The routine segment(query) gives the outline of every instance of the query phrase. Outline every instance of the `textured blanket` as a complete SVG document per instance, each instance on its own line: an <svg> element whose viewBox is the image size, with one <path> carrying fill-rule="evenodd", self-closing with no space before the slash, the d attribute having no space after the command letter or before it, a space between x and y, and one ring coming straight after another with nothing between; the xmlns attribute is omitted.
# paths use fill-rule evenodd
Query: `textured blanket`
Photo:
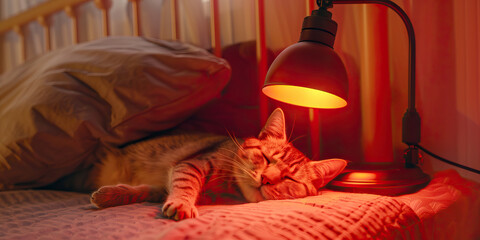
<svg viewBox="0 0 480 240"><path fill-rule="evenodd" d="M396 238L404 236L407 230L420 221L417 216L404 202L389 197L365 194L355 194L324 191L321 195L302 199L269 201L232 205L199 206L200 217L177 222L162 217L160 212L161 204L153 203L134 204L99 210L89 205L89 196L85 194L42 190L25 190L19 191L0 192L0 239L368 239Z"/></svg>
<svg viewBox="0 0 480 240"><path fill-rule="evenodd" d="M90 205L88 194L42 190L28 190L0 192L0 239L167 239L211 239L215 240L232 239L398 239L480 239L480 184L462 178L454 170L447 170L434 175L432 180L428 186L416 193L394 197L365 194L345 193L324 190L319 196L298 199L269 201L229 205L205 205L198 208L200 217L177 222L164 218L161 214L162 203L147 203L127 205L100 210Z"/></svg>

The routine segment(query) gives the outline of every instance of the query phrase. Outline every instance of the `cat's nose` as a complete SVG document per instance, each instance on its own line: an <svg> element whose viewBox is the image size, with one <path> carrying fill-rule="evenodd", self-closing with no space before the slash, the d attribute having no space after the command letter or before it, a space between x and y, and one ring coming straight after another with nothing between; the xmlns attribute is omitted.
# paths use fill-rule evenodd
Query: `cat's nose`
<svg viewBox="0 0 480 240"><path fill-rule="evenodd" d="M268 166L262 173L261 176L262 180L262 184L275 184L281 181L281 170L276 167L272 166Z"/></svg>
<svg viewBox="0 0 480 240"><path fill-rule="evenodd" d="M262 185L275 184L280 181L280 177L273 176L265 173L263 173L262 175L261 173Z"/></svg>
<svg viewBox="0 0 480 240"><path fill-rule="evenodd" d="M268 179L268 177L264 174L261 175L262 185L272 184L270 179Z"/></svg>

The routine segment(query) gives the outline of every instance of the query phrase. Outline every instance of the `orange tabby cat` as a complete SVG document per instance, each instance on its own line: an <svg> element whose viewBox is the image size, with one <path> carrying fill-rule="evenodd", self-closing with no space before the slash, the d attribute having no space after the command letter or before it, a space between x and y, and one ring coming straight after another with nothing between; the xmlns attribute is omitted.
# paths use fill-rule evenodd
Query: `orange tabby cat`
<svg viewBox="0 0 480 240"><path fill-rule="evenodd" d="M237 141L228 137L197 133L178 133L174 132L136 143L114 151L108 151L106 155L95 168L94 186L101 187L91 195L91 202L98 207L102 208L144 201L164 202L162 211L165 216L178 220L196 217L198 213L195 205L201 193L207 193L211 197L222 192L237 189L248 202L256 202L264 200L294 198L316 195L319 189L343 170L346 165L345 160L335 159L319 161L311 161L288 142L285 133L285 121L282 109L276 109L271 115L258 137ZM223 188L219 188L219 182L226 183Z"/></svg>

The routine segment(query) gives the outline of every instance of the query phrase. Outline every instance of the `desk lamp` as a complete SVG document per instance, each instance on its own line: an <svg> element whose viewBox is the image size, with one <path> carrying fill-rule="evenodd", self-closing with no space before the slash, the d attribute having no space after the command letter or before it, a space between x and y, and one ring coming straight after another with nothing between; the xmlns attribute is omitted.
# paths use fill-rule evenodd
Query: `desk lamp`
<svg viewBox="0 0 480 240"><path fill-rule="evenodd" d="M342 191L380 194L385 195L397 195L415 192L427 185L430 179L418 166L420 155L416 146L420 141L420 117L415 108L415 38L412 24L406 13L396 4L388 0L317 0L318 10L314 10L311 15L305 18L303 24L299 42L287 47L274 61L268 71L262 92L273 99L291 104L305 107L331 109L347 106L348 80L345 67L341 59L333 49L337 27L337 23L332 20L332 13L327 10L335 4L382 4L392 9L401 17L408 33L409 48L408 107L402 121L402 140L407 146L404 154L405 164L401 166L397 164L390 166L370 164L352 164L342 173L328 185L329 188Z"/></svg>

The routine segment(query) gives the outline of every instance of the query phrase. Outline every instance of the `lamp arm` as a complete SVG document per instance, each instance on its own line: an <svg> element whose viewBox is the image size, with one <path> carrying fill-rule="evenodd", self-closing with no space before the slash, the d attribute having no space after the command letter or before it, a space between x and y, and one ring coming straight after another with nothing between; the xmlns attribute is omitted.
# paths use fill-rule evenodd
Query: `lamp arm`
<svg viewBox="0 0 480 240"><path fill-rule="evenodd" d="M408 33L409 45L409 83L408 87L409 91L408 102L408 109L415 109L415 65L416 67L415 60L416 60L415 53L416 55L415 36L413 26L408 16L398 5L393 2L389 0L333 0L333 4L379 4L384 5L390 8L396 12L400 16L406 27L407 33Z"/></svg>
<svg viewBox="0 0 480 240"><path fill-rule="evenodd" d="M409 71L408 92L408 108L403 118L402 133L402 141L411 147L417 145L420 141L420 117L415 108L415 78L416 56L415 36L413 26L408 16L403 9L393 2L389 0L330 0L334 4L379 4L387 6L396 12L401 18L407 30L409 42L409 66L408 73ZM410 159L411 162L416 163L417 159Z"/></svg>

